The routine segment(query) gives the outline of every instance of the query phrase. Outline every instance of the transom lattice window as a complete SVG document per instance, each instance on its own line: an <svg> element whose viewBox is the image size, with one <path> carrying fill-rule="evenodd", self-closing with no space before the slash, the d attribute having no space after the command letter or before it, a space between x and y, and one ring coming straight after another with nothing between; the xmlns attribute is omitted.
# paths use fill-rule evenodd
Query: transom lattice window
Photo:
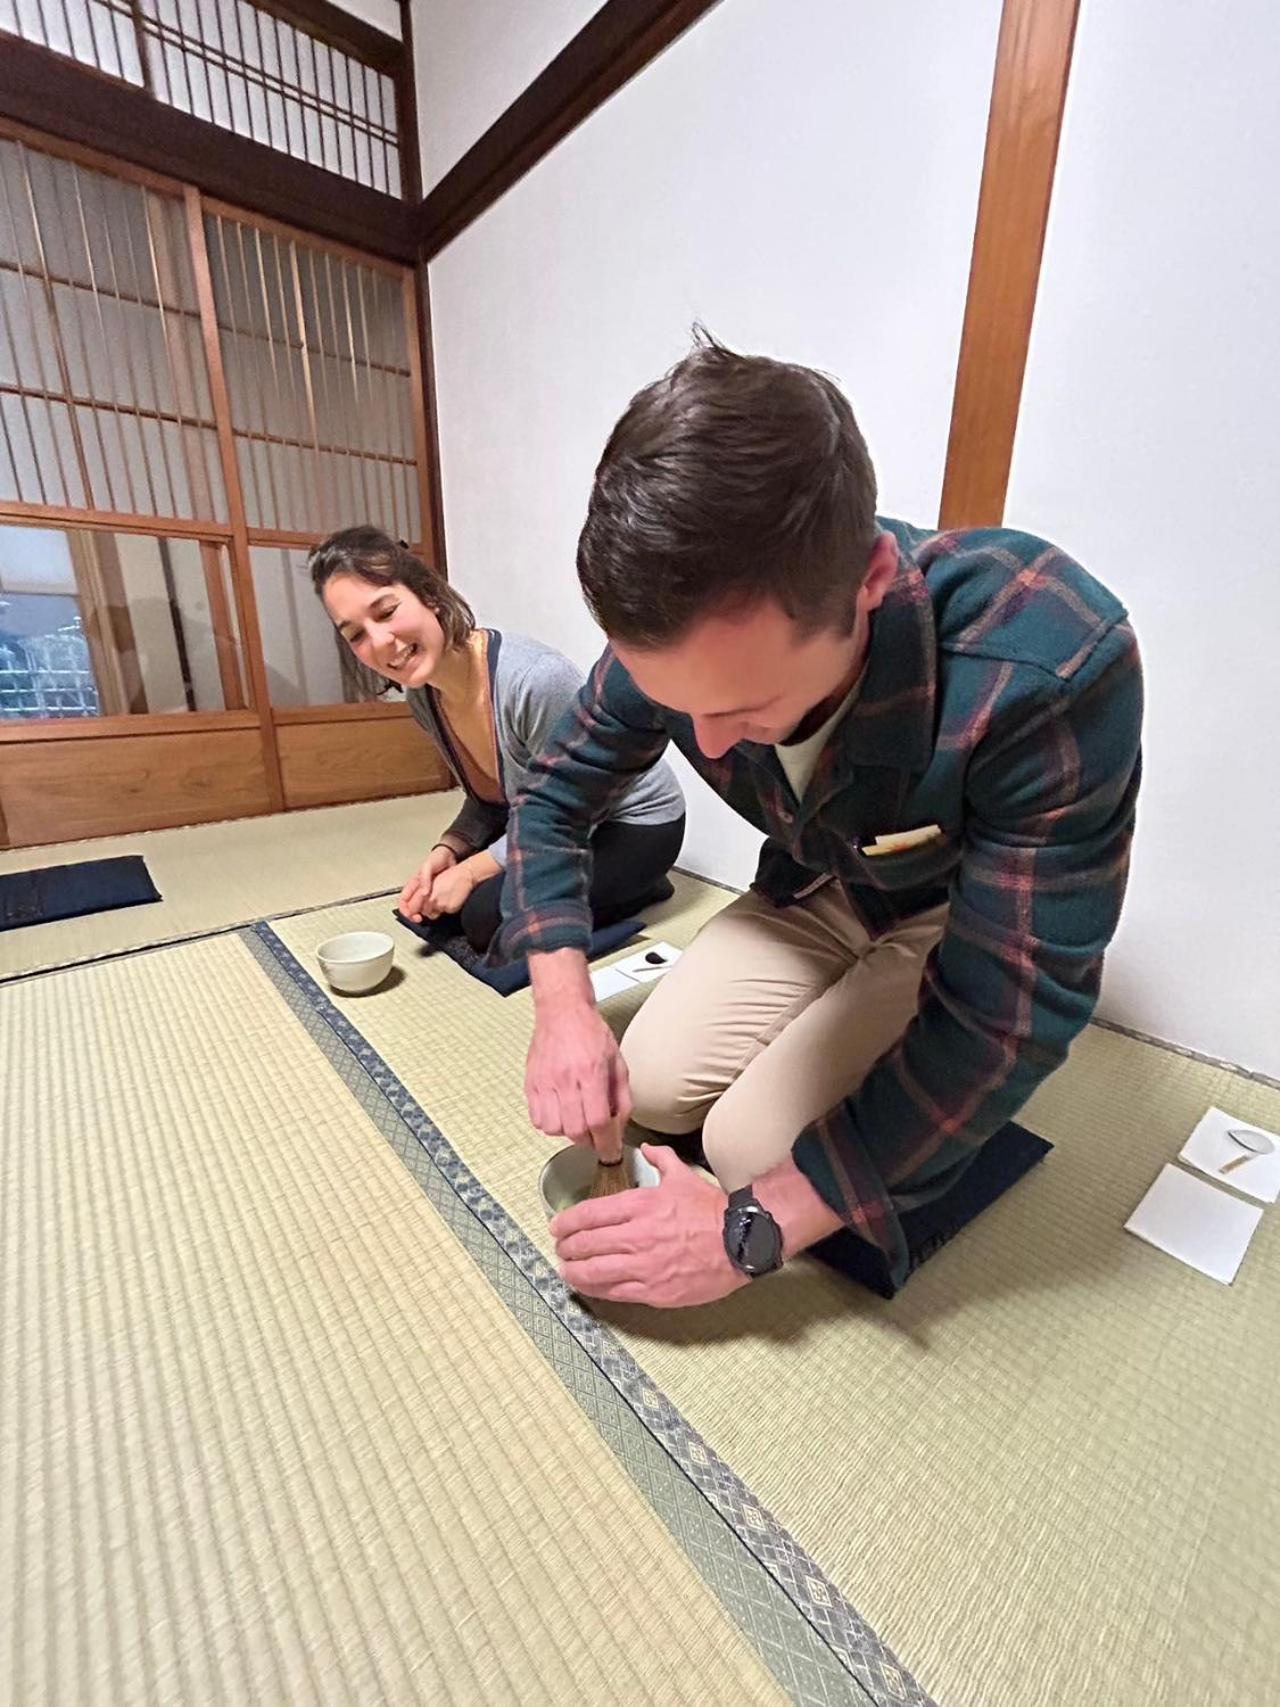
<svg viewBox="0 0 1280 1707"><path fill-rule="evenodd" d="M270 8L242 0L0 0L0 28L145 89L167 104L357 182L397 197L401 194L395 81L382 70L278 17Z"/></svg>
<svg viewBox="0 0 1280 1707"><path fill-rule="evenodd" d="M145 81L131 0L28 0L0 0L0 28L126 81L140 85Z"/></svg>

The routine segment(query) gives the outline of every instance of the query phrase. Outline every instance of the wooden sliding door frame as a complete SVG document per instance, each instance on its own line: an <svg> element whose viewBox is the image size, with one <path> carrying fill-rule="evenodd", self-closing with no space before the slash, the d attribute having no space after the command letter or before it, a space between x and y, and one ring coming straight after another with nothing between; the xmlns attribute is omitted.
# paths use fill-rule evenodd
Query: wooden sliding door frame
<svg viewBox="0 0 1280 1707"><path fill-rule="evenodd" d="M23 503L9 500L0 500L0 522L41 526L77 528L159 536L168 538L204 540L222 543L232 539L230 524L213 520L192 519Z"/></svg>
<svg viewBox="0 0 1280 1707"><path fill-rule="evenodd" d="M380 699L321 706L296 706L275 708L274 714L277 725L283 727L321 723L349 723L407 717L411 716L408 705L402 701L386 703Z"/></svg>
<svg viewBox="0 0 1280 1707"><path fill-rule="evenodd" d="M245 704L226 593L231 576L231 528L189 523L177 536L199 544L225 707L221 711L165 713L110 712L94 717L0 720L0 746L30 741L107 738L256 727L261 722L258 709ZM172 536L166 519L67 509L49 515L32 513L38 507L0 502L0 521L93 537L109 543L117 533L158 540ZM71 549L79 596L89 620L85 636L97 669L104 641L98 630L102 609L123 611L124 600L118 581L119 565L107 567L101 592L91 586L86 602L86 569L91 579L102 576L102 547L96 547L92 566L83 562L73 536ZM127 654L130 650L127 635L115 634L116 645ZM218 554L227 551L226 581ZM120 679L120 691L129 697L129 681Z"/></svg>
<svg viewBox="0 0 1280 1707"><path fill-rule="evenodd" d="M98 690L100 704L104 706L106 718L130 715L131 688L134 684L126 682L122 659L130 651L112 622L113 609L123 604L118 589L105 586L101 557L96 548L96 538L91 532L78 530L69 537L70 554L82 627ZM118 579L119 565L117 553L114 567ZM121 613L127 622L128 614L126 610Z"/></svg>
<svg viewBox="0 0 1280 1707"><path fill-rule="evenodd" d="M205 229L205 215L239 221L278 238L381 273L402 285L406 349L412 394L413 445L423 554L439 563L439 503L428 401L431 385L422 358L422 324L419 308L420 270L237 205L202 195L195 186L0 116L0 136L181 203L198 309L161 304L162 311L198 316L227 510L226 519L177 517L0 500L0 521L81 533L134 535L189 540L199 543L226 710L172 714L115 714L92 718L0 721L0 747L29 742L258 730L271 810L285 810L286 798L277 730L299 725L350 724L407 718L408 706L369 702L287 707L272 706L250 557L253 547L308 551L325 536L321 532L249 527L241 478ZM231 603L214 556L225 550ZM233 603L240 645L230 623Z"/></svg>
<svg viewBox="0 0 1280 1707"><path fill-rule="evenodd" d="M268 792L273 811L284 810L285 798L278 744L270 705L270 692L251 570L249 537L206 242L201 194L193 186L184 190L190 251L199 304L210 390L231 525L231 575L243 654L250 681L250 697L258 715Z"/></svg>
<svg viewBox="0 0 1280 1707"><path fill-rule="evenodd" d="M219 547L210 542L200 541L201 562L210 612L210 622L217 658L224 705L227 710L241 710L247 707L241 676L239 650L232 622L231 604L227 598Z"/></svg>

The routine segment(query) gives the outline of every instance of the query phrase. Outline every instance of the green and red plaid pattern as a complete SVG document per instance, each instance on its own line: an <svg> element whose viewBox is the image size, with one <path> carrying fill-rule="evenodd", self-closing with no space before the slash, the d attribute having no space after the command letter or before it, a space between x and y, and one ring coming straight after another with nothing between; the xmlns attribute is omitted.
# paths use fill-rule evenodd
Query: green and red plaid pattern
<svg viewBox="0 0 1280 1707"><path fill-rule="evenodd" d="M1062 1060L1095 1006L1104 951L1116 928L1125 886L1140 772L1141 672L1134 636L1119 602L1070 558L1041 539L1005 529L935 534L886 520L901 548L900 572L873 623L870 653L859 698L833 732L802 800L797 802L772 748L744 742L716 761L699 753L689 719L646 700L610 650L600 659L511 813L502 958L585 945L589 935L587 838L615 795L674 743L715 791L767 837L753 887L782 908L825 881L838 881L872 935L943 901L951 902L946 931L926 970L918 1013L899 1043L879 1061L855 1093L795 1138L794 1160L849 1227L884 1250L896 1281L906 1276L907 1253L897 1213L939 1195ZM879 835L931 825L943 835L925 845L872 858L862 849Z"/></svg>

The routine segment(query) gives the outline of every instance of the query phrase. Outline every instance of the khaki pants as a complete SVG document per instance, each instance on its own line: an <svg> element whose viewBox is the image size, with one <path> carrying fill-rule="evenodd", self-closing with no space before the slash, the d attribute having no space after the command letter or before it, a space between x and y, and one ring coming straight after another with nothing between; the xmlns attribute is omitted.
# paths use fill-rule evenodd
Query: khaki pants
<svg viewBox="0 0 1280 1707"><path fill-rule="evenodd" d="M917 1010L920 982L928 955L942 936L947 908L941 905L872 940L833 880L804 900L782 910L752 892L737 898L707 924L673 970L660 982L628 1029L623 1042L638 1122L661 1134L686 1134L703 1127L703 1147L709 1163L726 1191L747 1184L787 1157L800 1131L855 1090L874 1063L896 1042Z"/></svg>

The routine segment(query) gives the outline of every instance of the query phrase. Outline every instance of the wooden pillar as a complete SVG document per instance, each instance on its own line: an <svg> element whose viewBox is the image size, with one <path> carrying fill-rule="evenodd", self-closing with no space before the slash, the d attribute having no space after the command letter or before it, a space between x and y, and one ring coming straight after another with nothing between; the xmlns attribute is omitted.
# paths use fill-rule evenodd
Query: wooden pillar
<svg viewBox="0 0 1280 1707"><path fill-rule="evenodd" d="M1069 73L1079 0L1005 0L999 36L976 228L939 519L944 528L999 525L1003 515Z"/></svg>

